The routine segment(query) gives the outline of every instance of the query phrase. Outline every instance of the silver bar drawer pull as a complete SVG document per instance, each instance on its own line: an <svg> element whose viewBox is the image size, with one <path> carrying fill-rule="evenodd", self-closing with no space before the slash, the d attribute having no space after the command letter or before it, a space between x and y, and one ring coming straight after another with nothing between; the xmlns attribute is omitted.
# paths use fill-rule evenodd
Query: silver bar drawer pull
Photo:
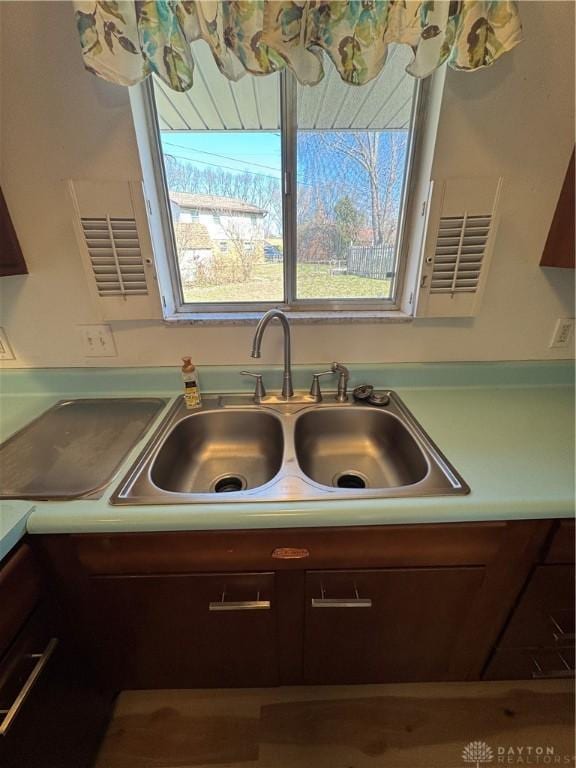
<svg viewBox="0 0 576 768"><path fill-rule="evenodd" d="M563 667L558 669L554 669L549 671L544 669L535 656L531 656L531 660L535 671L532 672L532 679L572 679L574 676L574 670L559 651L557 652L557 656Z"/></svg>
<svg viewBox="0 0 576 768"><path fill-rule="evenodd" d="M233 601L229 601L225 600L226 594L225 590L222 594L220 601L213 601L209 603L209 612L237 611L264 610L271 610L271 602L268 600L260 600L260 593L258 592L255 600Z"/></svg>
<svg viewBox="0 0 576 768"><path fill-rule="evenodd" d="M311 598L311 608L372 608L372 599L368 598L361 598L359 595L358 589L354 586L355 598L327 598L323 585L321 585L321 598Z"/></svg>
<svg viewBox="0 0 576 768"><path fill-rule="evenodd" d="M7 710L0 709L0 716L4 716L0 724L0 736L6 735L12 723L28 697L58 644L57 638L52 638L49 642L44 652L40 654L29 654L26 658L38 659L31 672L10 708Z"/></svg>
<svg viewBox="0 0 576 768"><path fill-rule="evenodd" d="M552 624L554 641L561 644L574 642L575 638L574 632L566 631L562 625L562 620L564 617L566 626L573 627L574 623L574 612L565 610L557 612L556 616L549 614L549 620Z"/></svg>

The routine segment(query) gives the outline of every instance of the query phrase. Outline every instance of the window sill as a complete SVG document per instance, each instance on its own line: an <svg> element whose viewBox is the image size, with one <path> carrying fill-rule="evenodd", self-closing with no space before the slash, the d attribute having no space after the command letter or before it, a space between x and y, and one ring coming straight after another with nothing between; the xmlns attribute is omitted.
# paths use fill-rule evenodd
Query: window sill
<svg viewBox="0 0 576 768"><path fill-rule="evenodd" d="M406 323L413 320L412 316L398 310L391 311L363 310L336 310L331 311L284 311L291 324L305 324L380 323ZM172 315L165 318L165 324L170 325L182 324L195 325L217 326L228 325L232 326L253 325L257 323L264 312L195 312Z"/></svg>

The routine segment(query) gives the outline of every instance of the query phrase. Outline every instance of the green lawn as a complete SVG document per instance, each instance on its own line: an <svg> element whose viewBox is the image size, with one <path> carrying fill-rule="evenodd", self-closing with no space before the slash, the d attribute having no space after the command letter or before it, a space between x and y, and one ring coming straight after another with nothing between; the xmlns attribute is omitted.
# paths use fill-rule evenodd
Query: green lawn
<svg viewBox="0 0 576 768"><path fill-rule="evenodd" d="M303 264L298 266L298 298L308 299L315 298L321 299L358 298L389 298L390 280L382 280L344 275L332 275L329 265ZM184 286L185 302L240 302L244 301L279 302L283 301L283 277L281 264L263 264L258 266L252 279L246 282L206 287L198 287L189 284Z"/></svg>

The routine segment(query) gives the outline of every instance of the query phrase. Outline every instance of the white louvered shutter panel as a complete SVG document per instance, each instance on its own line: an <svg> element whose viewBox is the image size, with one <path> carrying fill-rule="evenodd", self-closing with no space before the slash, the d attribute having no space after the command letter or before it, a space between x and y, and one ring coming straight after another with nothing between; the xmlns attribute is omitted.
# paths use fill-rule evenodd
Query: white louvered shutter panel
<svg viewBox="0 0 576 768"><path fill-rule="evenodd" d="M477 314L482 293L484 289L492 254L497 224L497 209L503 179L449 179L441 183L435 182L429 203L430 208L422 262L415 316L440 317L463 317Z"/></svg>
<svg viewBox="0 0 576 768"><path fill-rule="evenodd" d="M107 216L100 218L91 218L81 217L81 224L99 296L147 295L148 291L144 266L136 223L133 218L111 218Z"/></svg>
<svg viewBox="0 0 576 768"><path fill-rule="evenodd" d="M70 185L76 216L76 229L90 289L103 320L149 319L160 317L161 313L141 185L133 182L108 182L74 181Z"/></svg>

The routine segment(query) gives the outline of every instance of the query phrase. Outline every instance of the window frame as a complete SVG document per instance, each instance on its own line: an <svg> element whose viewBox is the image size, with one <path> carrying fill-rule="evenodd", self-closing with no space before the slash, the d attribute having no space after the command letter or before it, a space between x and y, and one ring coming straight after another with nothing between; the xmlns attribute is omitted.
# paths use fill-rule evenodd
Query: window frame
<svg viewBox="0 0 576 768"><path fill-rule="evenodd" d="M297 315L376 314L388 313L400 315L409 246L407 223L416 189L417 163L422 137L429 90L429 80L415 80L404 172L396 248L397 269L392 288L392 296L388 299L353 298L349 299L297 299L297 211L297 81L292 72L285 70L279 74L280 94L281 169L283 234L283 284L284 300L261 302L186 302L178 266L177 250L160 134L159 121L151 76L139 86L143 100L149 155L151 160L158 203L166 264L170 278L172 296L169 302L163 301L164 307L171 306L170 319L190 319L196 316L219 318L250 316L275 307ZM287 258L287 254L294 254L293 258Z"/></svg>

